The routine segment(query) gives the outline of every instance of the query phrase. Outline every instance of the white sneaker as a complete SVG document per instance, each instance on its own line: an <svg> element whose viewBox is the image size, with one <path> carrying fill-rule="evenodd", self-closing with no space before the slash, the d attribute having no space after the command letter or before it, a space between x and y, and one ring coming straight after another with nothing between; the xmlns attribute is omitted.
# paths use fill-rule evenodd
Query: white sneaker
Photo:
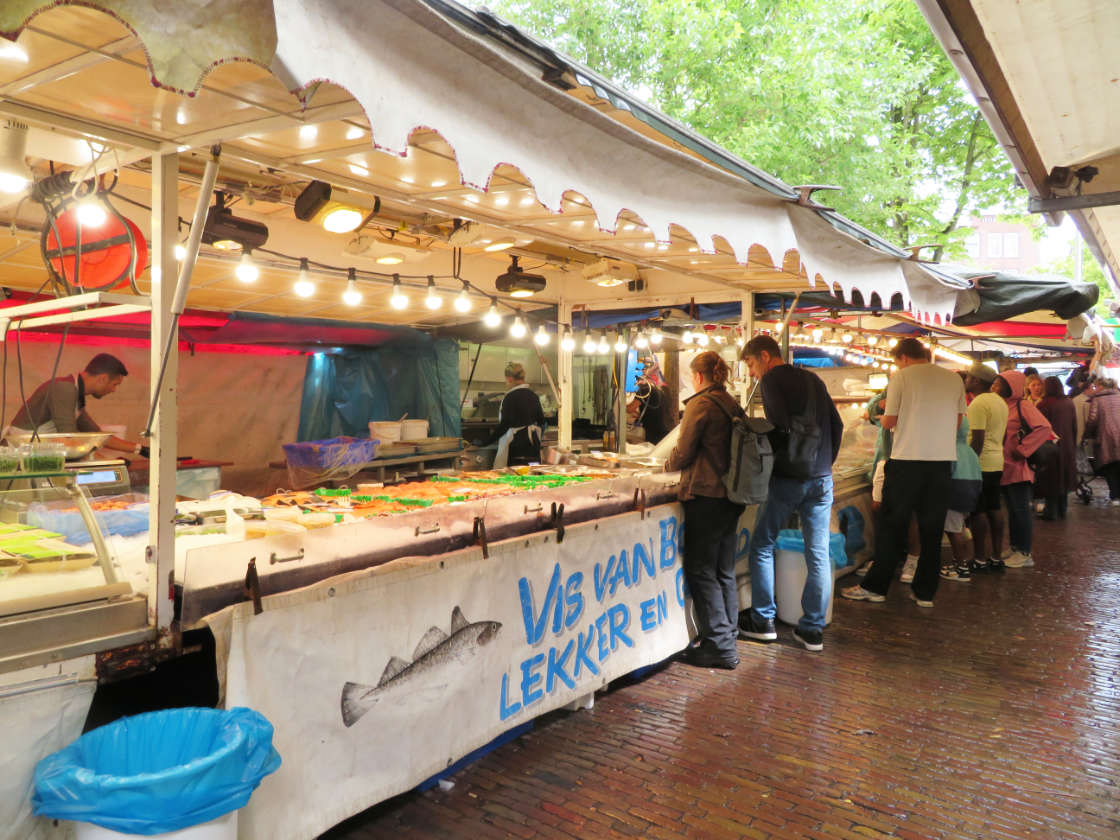
<svg viewBox="0 0 1120 840"><path fill-rule="evenodd" d="M908 583L913 581L919 558L912 555L908 555L902 570L900 578L900 582Z"/></svg>
<svg viewBox="0 0 1120 840"><path fill-rule="evenodd" d="M1034 566L1034 562L1031 554L1025 554L1015 550L1004 562L1008 568L1021 568Z"/></svg>
<svg viewBox="0 0 1120 840"><path fill-rule="evenodd" d="M1120 506L1120 499L1114 499L1109 502L1110 506Z"/></svg>

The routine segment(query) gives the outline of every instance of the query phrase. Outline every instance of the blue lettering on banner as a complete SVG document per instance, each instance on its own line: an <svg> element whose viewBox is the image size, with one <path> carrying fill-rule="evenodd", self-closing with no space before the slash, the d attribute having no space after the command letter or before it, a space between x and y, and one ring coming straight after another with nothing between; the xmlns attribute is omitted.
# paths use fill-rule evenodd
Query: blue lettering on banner
<svg viewBox="0 0 1120 840"><path fill-rule="evenodd" d="M586 576L582 570L566 575L559 561L551 568L542 599L529 577L519 577L517 585L526 643L537 650L515 666L521 677L515 682L510 672L502 675L498 711L503 722L560 690L576 691L580 682L601 675L603 664L620 648L635 648L631 611L635 610L638 630L650 634L668 620L672 597L667 586L632 606L619 599L628 591L647 581L654 582L659 574L672 570L674 578L672 589L678 607L685 604L685 583L681 565L683 529L674 515L658 521L659 547L656 535L621 546L604 547L601 560L592 564L591 576L595 602L602 605L602 611L592 617L586 616L588 600L583 588ZM740 539L748 539L742 531Z"/></svg>

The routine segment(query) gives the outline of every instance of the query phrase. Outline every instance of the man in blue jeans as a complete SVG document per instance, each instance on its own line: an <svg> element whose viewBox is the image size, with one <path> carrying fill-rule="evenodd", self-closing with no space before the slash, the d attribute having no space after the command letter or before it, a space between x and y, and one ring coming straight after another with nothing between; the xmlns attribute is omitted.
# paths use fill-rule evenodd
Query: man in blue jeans
<svg viewBox="0 0 1120 840"><path fill-rule="evenodd" d="M802 597L802 616L793 635L809 651L823 650L823 630L832 587L832 568L829 555L829 529L833 496L832 465L839 451L843 430L842 422L823 382L812 373L785 363L775 339L759 335L746 344L742 355L753 378L759 379L765 415L775 428L770 437L775 456L767 500L760 506L750 544L749 560L752 597L751 608L741 615L739 627L742 638L760 642L776 641L774 585L774 550L778 535L794 511L799 513L808 573Z"/></svg>

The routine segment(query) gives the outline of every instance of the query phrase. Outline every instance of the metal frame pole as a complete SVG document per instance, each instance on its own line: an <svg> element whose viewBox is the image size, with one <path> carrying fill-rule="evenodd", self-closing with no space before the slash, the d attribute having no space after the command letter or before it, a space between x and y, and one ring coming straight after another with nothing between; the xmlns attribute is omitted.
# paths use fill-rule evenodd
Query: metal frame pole
<svg viewBox="0 0 1120 840"><path fill-rule="evenodd" d="M152 417L150 421L150 506L148 560L150 565L148 604L149 621L157 629L157 644L164 648L177 648L178 640L171 630L173 617L174 525L176 498L177 412L178 352L164 354L164 346L176 347L176 322L172 312L177 284L177 274L174 247L178 224L178 153L153 155L152 208L152 232L151 337L150 348Z"/></svg>
<svg viewBox="0 0 1120 840"><path fill-rule="evenodd" d="M558 448L570 451L572 444L573 396L573 374L572 370L573 352L564 350L559 343L563 337L565 325L570 329L572 325L572 306L562 299L558 307L558 332L557 373L559 381L559 394L560 404L558 414Z"/></svg>

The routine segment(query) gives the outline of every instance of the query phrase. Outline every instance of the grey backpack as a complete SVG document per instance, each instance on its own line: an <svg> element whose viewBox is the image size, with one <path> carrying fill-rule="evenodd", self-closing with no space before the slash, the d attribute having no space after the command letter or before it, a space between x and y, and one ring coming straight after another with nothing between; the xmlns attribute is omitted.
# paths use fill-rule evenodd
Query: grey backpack
<svg viewBox="0 0 1120 840"><path fill-rule="evenodd" d="M768 434L774 427L766 419L747 417L739 407L734 413L712 395L705 395L720 408L730 421L730 449L729 468L722 478L729 500L738 504L759 504L766 499L774 458Z"/></svg>

